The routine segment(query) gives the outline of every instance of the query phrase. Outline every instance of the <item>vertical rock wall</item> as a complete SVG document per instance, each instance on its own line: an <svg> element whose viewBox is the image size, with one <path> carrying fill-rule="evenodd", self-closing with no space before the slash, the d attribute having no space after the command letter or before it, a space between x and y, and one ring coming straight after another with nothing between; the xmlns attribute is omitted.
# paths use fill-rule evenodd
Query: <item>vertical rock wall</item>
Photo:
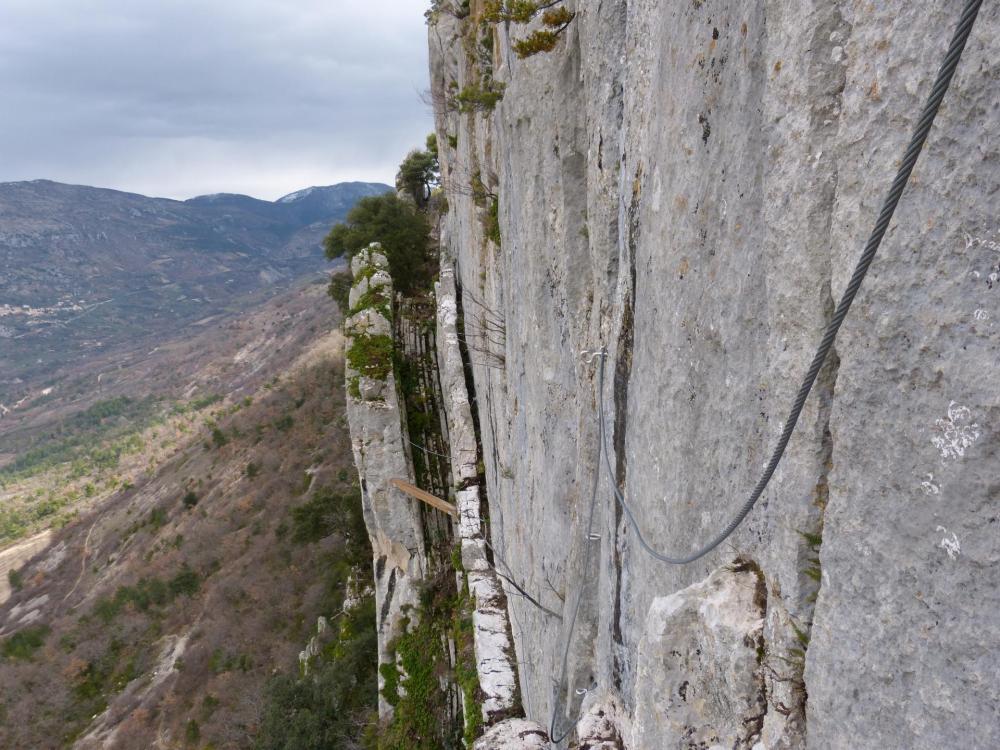
<svg viewBox="0 0 1000 750"><path fill-rule="evenodd" d="M453 475L456 481L455 497L458 514L458 539L462 565L474 603L472 618L475 659L482 701L481 709L483 721L488 726L520 712L516 660L511 636L506 597L490 558L486 540L487 530L481 512L482 501L478 467L479 451L459 338L459 313L453 267L449 258L444 258L439 281L436 285L438 357L443 389ZM476 710L473 706L465 705L465 711Z"/></svg>
<svg viewBox="0 0 1000 750"><path fill-rule="evenodd" d="M865 287L813 392L783 463L758 507L724 547L688 567L663 566L641 551L609 492L611 481L623 489L651 545L687 553L722 528L758 478L826 322L862 247L956 24L958 3L604 0L564 4L578 13L553 51L520 61L510 48L523 26L479 27L480 2L462 19L443 12L430 27L431 73L448 204L442 241L455 257L466 309L478 305L503 323L504 336L474 366L493 542L523 584L564 616L559 620L512 596L510 607L525 712L545 726L554 711L565 728L600 695L617 706L622 727L645 716L629 747L655 748L673 720L644 711L664 675L646 668L670 655L672 640L651 630L650 618L683 590L696 592L737 559L759 571L766 604L752 599L745 617L760 622L760 659L746 660L743 683L765 707L741 742L768 747L930 747L999 745L1000 541L998 534L1000 425L1000 257L996 207L1000 170L995 134L1000 128L1000 8L986 3L930 140ZM479 78L485 64L507 88L494 111L463 112L451 105L454 93ZM608 419L612 475L600 468L595 540L584 540L598 456L597 409ZM597 393L596 366L578 355L604 346L609 351L605 391ZM727 689L720 674L699 669L689 682L715 692ZM501 241L491 240L487 219L495 195ZM572 612L578 610L563 683L562 658ZM685 721L699 731L713 723L694 709ZM714 638L711 619L700 637Z"/></svg>

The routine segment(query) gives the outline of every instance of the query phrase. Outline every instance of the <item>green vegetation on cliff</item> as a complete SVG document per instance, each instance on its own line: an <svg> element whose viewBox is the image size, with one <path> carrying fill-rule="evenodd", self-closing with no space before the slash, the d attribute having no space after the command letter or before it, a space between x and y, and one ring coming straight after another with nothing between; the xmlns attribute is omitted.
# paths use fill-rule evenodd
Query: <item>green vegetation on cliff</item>
<svg viewBox="0 0 1000 750"><path fill-rule="evenodd" d="M267 683L266 704L256 745L257 750L325 750L329 748L374 748L377 683L377 635L374 596L364 593L358 603L345 603L345 590L359 582L352 579L360 570L365 578L370 565L371 551L363 519L360 493L356 490L344 493L325 488L316 492L312 499L292 509L292 540L300 544L313 544L334 534L345 541L338 555L320 560L327 596L324 609L333 615L319 653L309 661L305 673L277 675Z"/></svg>
<svg viewBox="0 0 1000 750"><path fill-rule="evenodd" d="M426 207L432 193L433 188L439 183L439 168L436 135L432 133L428 136L425 150L414 150L409 153L400 166L396 181L397 189L403 191L412 198L416 206L422 209Z"/></svg>
<svg viewBox="0 0 1000 750"><path fill-rule="evenodd" d="M576 14L565 7L557 0L540 1L536 0L486 0L484 17L486 21L493 23L506 23L527 24L541 16L542 28L533 31L525 37L514 41L512 46L519 57L526 58L542 52L548 52L554 49L560 37L574 19Z"/></svg>
<svg viewBox="0 0 1000 750"><path fill-rule="evenodd" d="M407 632L390 644L399 665L384 664L379 668L384 680L383 697L394 709L392 720L380 728L378 750L458 750L463 747L463 736L471 747L471 740L477 737L481 723L472 718L469 726L464 727L452 714L452 685L461 688L468 684L469 668L452 669L446 643L450 640L471 645L471 620L465 621L469 616L468 608L462 605L462 598L455 590L454 570L442 569L423 589L420 609L410 613L410 618L403 622ZM475 703L478 684L473 665L472 672L474 683L466 694L473 712L479 711ZM443 690L442 682L449 687Z"/></svg>
<svg viewBox="0 0 1000 750"><path fill-rule="evenodd" d="M257 750L326 750L334 748L373 748L373 710L377 687L377 636L374 599L368 596L364 603L334 623L337 632L334 640L326 645L311 667L308 676L280 675L269 683L261 730L256 746Z"/></svg>
<svg viewBox="0 0 1000 750"><path fill-rule="evenodd" d="M364 198L350 211L345 222L335 225L324 241L327 258L351 257L374 242L380 243L389 263L394 284L399 291L406 293L425 288L429 283L432 273L427 259L431 228L426 216L414 203L400 199L394 192L379 196Z"/></svg>

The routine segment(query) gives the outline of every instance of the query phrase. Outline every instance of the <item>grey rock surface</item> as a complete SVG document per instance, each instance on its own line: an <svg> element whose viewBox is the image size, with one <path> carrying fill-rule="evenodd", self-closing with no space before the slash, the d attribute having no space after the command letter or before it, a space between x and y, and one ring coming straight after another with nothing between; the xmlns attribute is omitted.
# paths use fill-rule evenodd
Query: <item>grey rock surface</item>
<svg viewBox="0 0 1000 750"><path fill-rule="evenodd" d="M392 336L391 322L375 307L368 307L347 318L344 327L348 354L345 375L348 385L347 410L355 462L360 480L365 521L373 551L376 610L380 664L392 662L394 657L388 646L401 632L407 609L419 604L419 584L428 570L419 508L417 502L388 483L392 479L414 480L407 450L393 371L383 379L365 377L350 365L350 352L360 336ZM352 309L366 290L379 288L391 299L392 287L386 258L377 245L373 245L352 258L352 273L359 283L352 288L350 297ZM391 707L380 694L379 711L382 718L391 714ZM351 383L357 377L358 392L352 395ZM384 686L381 673L378 687Z"/></svg>
<svg viewBox="0 0 1000 750"><path fill-rule="evenodd" d="M482 693L482 713L487 725L506 715L515 707L518 683L506 606L506 599L495 572L490 570L469 573L469 586L475 598L475 608L472 614L476 668Z"/></svg>
<svg viewBox="0 0 1000 750"><path fill-rule="evenodd" d="M550 746L546 732L539 724L522 719L509 719L496 725L475 742L472 750L549 750Z"/></svg>
<svg viewBox="0 0 1000 750"><path fill-rule="evenodd" d="M455 493L455 502L458 513L457 534L462 563L474 602L472 618L475 657L481 695L481 714L487 726L517 711L518 678L505 592L487 554L484 523L482 519L476 435L458 332L458 301L453 268L446 258L436 288L437 324L437 352L453 480L459 487ZM472 710L467 704L463 710Z"/></svg>
<svg viewBox="0 0 1000 750"><path fill-rule="evenodd" d="M462 283L465 309L480 305L503 323L503 335L473 369L485 460L492 541L519 581L564 617L552 618L515 596L509 602L525 714L546 726L554 711L568 727L580 717L580 690L596 687L615 696L630 721L649 700L639 649L654 602L700 582L738 557L760 566L768 601L762 627L767 712L760 740L766 747L927 749L1000 746L1000 510L1000 388L1000 260L996 200L1000 187L1000 7L985 5L936 125L875 265L809 400L787 454L760 504L724 547L688 567L667 567L645 556L610 495L609 482L620 485L651 545L670 552L692 551L723 527L756 482L829 317L870 229L957 21L960 4L809 2L608 0L565 4L578 13L554 51L521 61L511 52L518 25L497 28L491 67L506 91L494 112L466 115L438 106L437 127L443 170L450 205L441 236ZM474 78L461 36L476 22L443 15L430 31L432 86L438 103ZM592 556L584 542L598 453L596 410L606 414L613 476L601 467ZM498 199L501 244L490 241L470 184L476 175ZM609 349L604 393L597 393L597 363L584 363L579 351ZM581 603L561 685L563 645L577 600Z"/></svg>
<svg viewBox="0 0 1000 750"><path fill-rule="evenodd" d="M579 739L578 750L623 750L626 746L622 738L622 727L629 722L620 713L619 707L615 701L605 694L595 698L583 713L576 727L576 734Z"/></svg>
<svg viewBox="0 0 1000 750"><path fill-rule="evenodd" d="M638 648L634 717L629 747L635 750L654 750L665 747L721 747L747 750L757 745L767 707L762 671L764 606L767 598L761 581L753 571L737 572L724 568L712 574L704 581L667 596L655 599L647 615L645 629Z"/></svg>

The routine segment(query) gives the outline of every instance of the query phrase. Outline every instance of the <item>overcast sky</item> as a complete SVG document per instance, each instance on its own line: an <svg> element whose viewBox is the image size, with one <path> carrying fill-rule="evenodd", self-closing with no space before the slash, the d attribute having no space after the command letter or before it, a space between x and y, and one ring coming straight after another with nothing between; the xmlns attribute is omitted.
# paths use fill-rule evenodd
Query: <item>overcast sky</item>
<svg viewBox="0 0 1000 750"><path fill-rule="evenodd" d="M303 187L353 180L392 182L399 161L409 149L420 145L432 127L429 109L419 98L427 86L426 33L422 0L0 0L0 182L43 178L177 198L217 192L241 192L270 200Z"/></svg>

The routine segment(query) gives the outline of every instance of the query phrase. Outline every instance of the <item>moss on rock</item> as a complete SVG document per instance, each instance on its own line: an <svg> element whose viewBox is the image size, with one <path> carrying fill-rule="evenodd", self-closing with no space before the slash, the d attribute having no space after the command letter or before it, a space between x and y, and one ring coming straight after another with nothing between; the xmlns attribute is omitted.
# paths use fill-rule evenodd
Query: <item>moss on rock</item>
<svg viewBox="0 0 1000 750"><path fill-rule="evenodd" d="M388 335L380 335L360 334L355 336L347 352L347 358L349 366L362 376L378 380L385 380L392 371L393 363L392 357L394 345L392 337Z"/></svg>

